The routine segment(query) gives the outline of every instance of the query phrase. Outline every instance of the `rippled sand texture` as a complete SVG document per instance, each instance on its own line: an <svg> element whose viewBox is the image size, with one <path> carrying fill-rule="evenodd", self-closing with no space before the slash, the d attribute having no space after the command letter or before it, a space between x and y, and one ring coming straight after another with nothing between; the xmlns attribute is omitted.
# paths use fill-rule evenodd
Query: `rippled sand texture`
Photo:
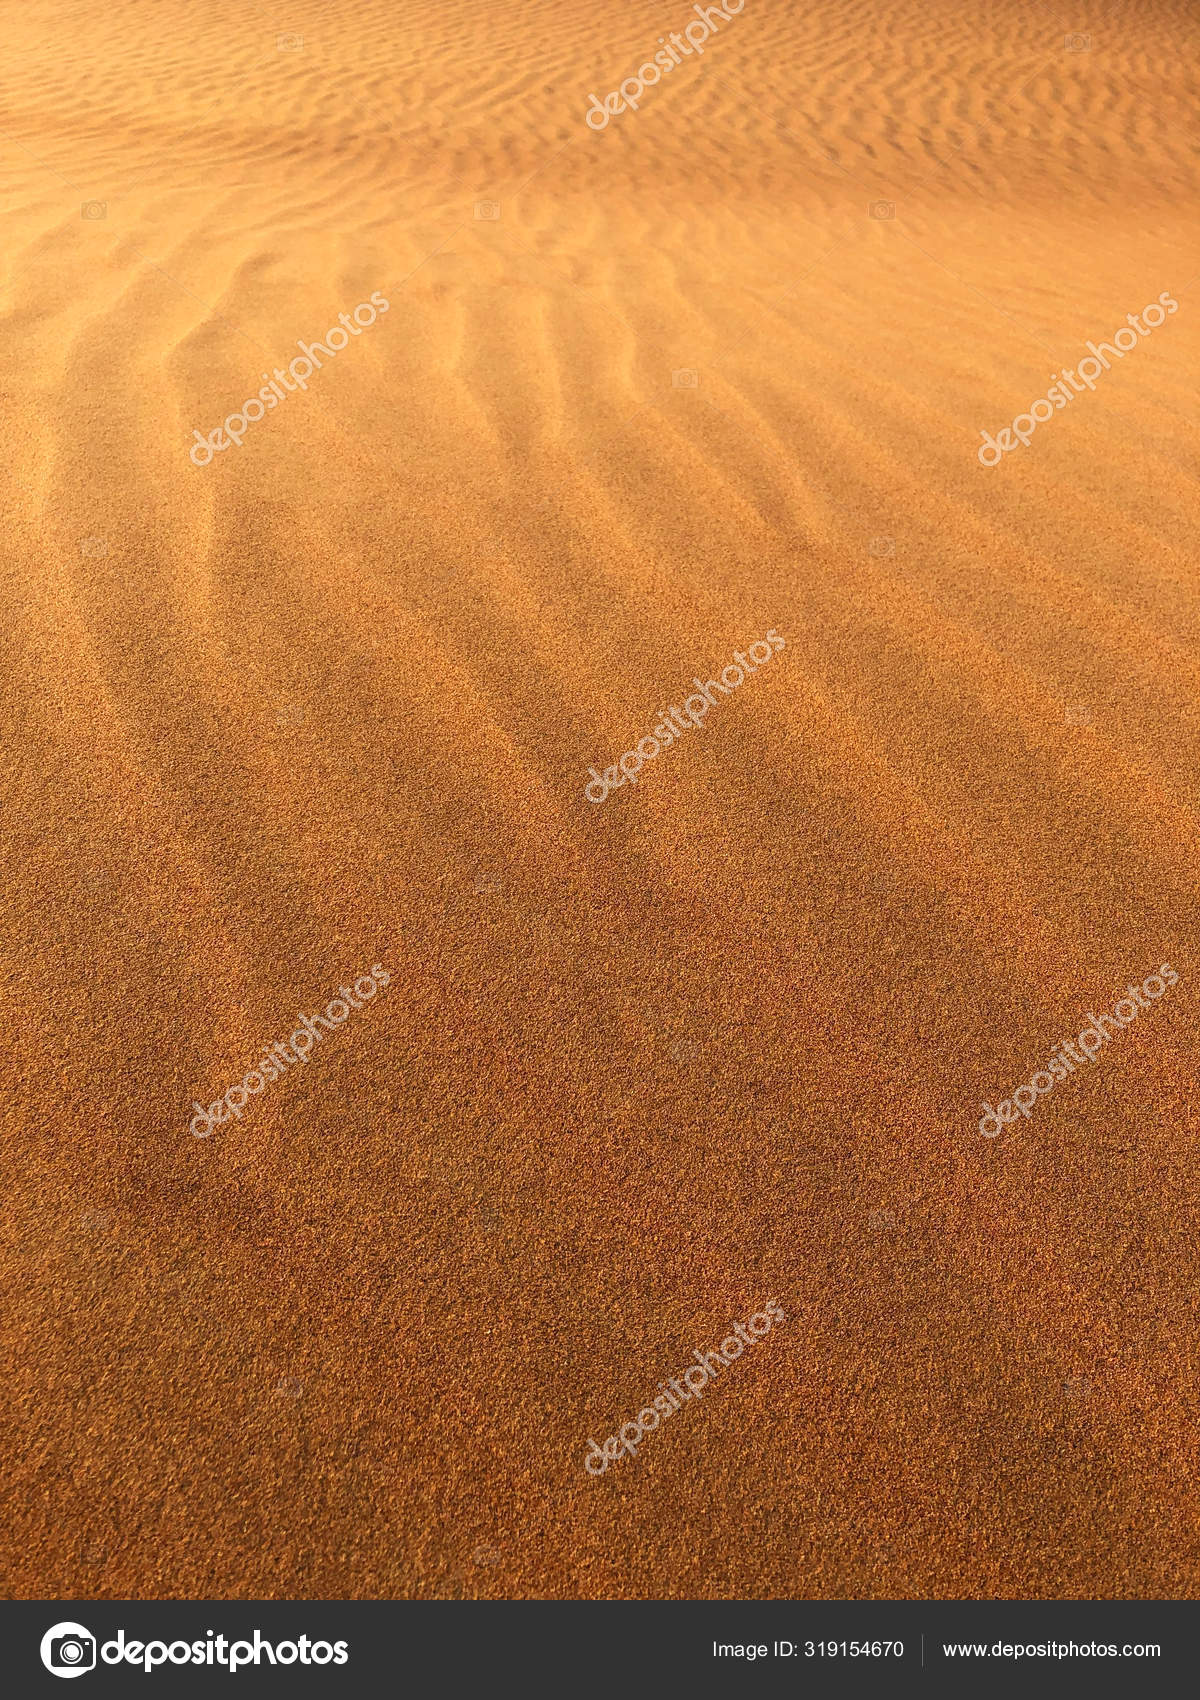
<svg viewBox="0 0 1200 1700"><path fill-rule="evenodd" d="M1200 1595L1196 1018L1200 650L1192 448L1200 279L1193 239L1197 20L1181 0L1062 11L1054 4L757 0L599 135L583 114L695 14L683 3L372 1L41 3L6 24L0 327L3 501L5 1214L6 1592L25 1597ZM772 1295L789 1319L603 1479L584 1475L584 1454ZM1015 1128L988 1142L976 1123L1098 1012L1166 961L1179 985ZM601 807L581 787L768 627L787 648ZM206 1141L187 1120L376 961L392 984ZM979 466L980 443L1164 290L1181 309L994 470ZM207 468L189 465L188 446L375 290L390 311Z"/></svg>

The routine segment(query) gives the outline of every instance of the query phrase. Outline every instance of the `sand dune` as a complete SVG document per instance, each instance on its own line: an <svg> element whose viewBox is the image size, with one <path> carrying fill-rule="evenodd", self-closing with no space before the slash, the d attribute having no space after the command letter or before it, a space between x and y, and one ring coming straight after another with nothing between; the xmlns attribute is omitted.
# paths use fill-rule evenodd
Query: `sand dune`
<svg viewBox="0 0 1200 1700"><path fill-rule="evenodd" d="M1074 18L1054 6L754 1L600 134L583 117L694 14L686 5L305 3L72 7L40 0L11 21L0 138L7 234L0 270L5 539L4 1122L14 1179L4 1219L7 1593L16 1597L1137 1597L1200 1592L1195 1486L1197 799L1200 705L1194 461L1185 434L1196 380L1200 269L1186 214L1194 191L1195 17L1169 0ZM583 1473L585 1447L771 1295L788 1317L735 1372L600 1481ZM1167 961L1179 986L995 1142L977 1121L1086 1021ZM769 627L787 648L600 808L582 786ZM207 1140L187 1121L376 961L392 984ZM992 470L976 450L1164 290L1180 309ZM203 468L187 451L375 290L389 310Z"/></svg>

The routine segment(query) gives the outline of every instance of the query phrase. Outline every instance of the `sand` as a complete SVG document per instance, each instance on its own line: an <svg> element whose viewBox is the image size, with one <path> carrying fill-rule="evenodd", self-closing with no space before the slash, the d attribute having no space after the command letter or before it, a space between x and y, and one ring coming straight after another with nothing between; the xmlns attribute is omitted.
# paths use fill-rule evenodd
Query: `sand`
<svg viewBox="0 0 1200 1700"><path fill-rule="evenodd" d="M1192 235L1196 22L1181 0L1066 14L1055 5L756 0L600 133L583 116L694 15L684 0L243 4L30 3L9 19L3 124L4 758L5 1378L4 1592L18 1598L1197 1596L1197 782L1200 662L1190 424L1198 365L1200 265ZM772 1296L788 1318L603 1478L584 1473L584 1454ZM1001 1138L981 1138L979 1117L1163 962L1179 984ZM207 1139L188 1119L376 962L392 982ZM787 646L600 806L582 786L770 627ZM977 448L1163 291L1180 309L992 469ZM374 291L389 309L205 467L187 450Z"/></svg>

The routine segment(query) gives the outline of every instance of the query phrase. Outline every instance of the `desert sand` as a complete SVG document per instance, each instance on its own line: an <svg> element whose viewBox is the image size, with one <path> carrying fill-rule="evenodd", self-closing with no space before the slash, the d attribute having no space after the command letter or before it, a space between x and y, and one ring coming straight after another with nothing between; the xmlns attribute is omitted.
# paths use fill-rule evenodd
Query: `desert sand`
<svg viewBox="0 0 1200 1700"><path fill-rule="evenodd" d="M1200 1593L1196 1021L1200 650L1192 445L1200 271L1193 231L1196 15L1179 0L1066 12L1055 4L753 0L600 132L584 116L695 15L684 0L251 4L33 2L8 21L3 121L4 757L4 1592L11 1597L1194 1597ZM584 1455L772 1296L788 1319L628 1458L593 1480ZM1087 1021L1167 962L1179 984L995 1140L977 1123ZM582 787L770 627L787 647L601 806ZM375 962L391 984L205 1139L188 1121ZM993 469L978 448L1163 291L1179 309ZM187 451L374 291L389 310L203 467Z"/></svg>

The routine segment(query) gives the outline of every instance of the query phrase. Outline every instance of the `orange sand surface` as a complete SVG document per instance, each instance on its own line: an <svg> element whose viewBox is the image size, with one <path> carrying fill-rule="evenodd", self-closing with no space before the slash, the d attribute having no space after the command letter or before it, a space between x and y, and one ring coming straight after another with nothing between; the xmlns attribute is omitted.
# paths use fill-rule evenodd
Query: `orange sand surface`
<svg viewBox="0 0 1200 1700"><path fill-rule="evenodd" d="M1200 360L1200 263L1194 239L1197 15L1180 0L1073 9L1014 0L754 0L601 132L584 115L696 15L684 0L325 0L34 1L8 9L2 114L3 738L4 1592L13 1597L1123 1597L1200 1595L1196 1018L1200 636L1190 424ZM599 1479L584 1455L772 1296L787 1320ZM1163 962L1179 984L997 1139L980 1136L979 1117ZM391 983L206 1139L188 1120L376 962ZM600 806L582 787L771 627L787 646ZM1163 292L1179 309L993 469L978 447ZM208 465L187 451L374 291L389 309Z"/></svg>

